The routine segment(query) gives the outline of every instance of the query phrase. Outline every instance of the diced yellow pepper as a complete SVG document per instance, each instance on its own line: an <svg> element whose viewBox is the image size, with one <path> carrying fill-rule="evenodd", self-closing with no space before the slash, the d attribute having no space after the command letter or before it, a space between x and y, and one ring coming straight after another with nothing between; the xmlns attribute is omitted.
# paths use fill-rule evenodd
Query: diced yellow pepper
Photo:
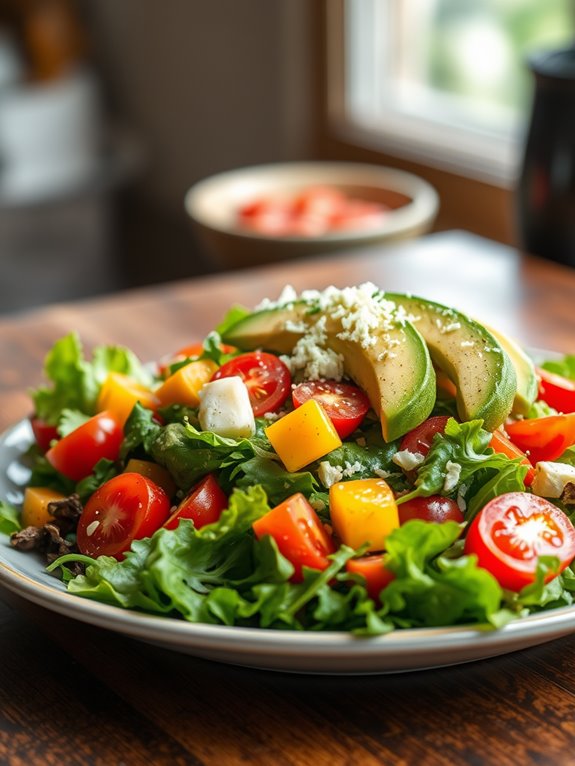
<svg viewBox="0 0 575 766"><path fill-rule="evenodd" d="M219 366L213 360L205 359L192 362L181 368L168 378L156 392L162 406L173 404L180 404L186 406L195 407L199 405L199 391L211 378Z"/></svg>
<svg viewBox="0 0 575 766"><path fill-rule="evenodd" d="M24 527L31 526L40 527L53 520L53 516L48 512L48 504L51 502L61 500L65 498L63 494L48 488L38 487L27 487L24 496L22 512L22 523Z"/></svg>
<svg viewBox="0 0 575 766"><path fill-rule="evenodd" d="M306 402L265 429L266 435L288 471L296 471L339 447L342 443L331 421L320 404L315 400L311 399Z"/></svg>
<svg viewBox="0 0 575 766"><path fill-rule="evenodd" d="M131 378L123 374L112 372L107 377L100 391L97 406L99 411L107 410L113 413L123 426L137 401L144 407L153 410L157 409L160 403L158 398L152 391Z"/></svg>
<svg viewBox="0 0 575 766"><path fill-rule="evenodd" d="M176 493L176 485L171 475L167 469L151 461L136 459L133 458L128 461L124 472L129 473L137 473L148 478L163 489L170 498Z"/></svg>
<svg viewBox="0 0 575 766"><path fill-rule="evenodd" d="M357 480L337 483L330 487L330 514L332 524L337 535L343 543L353 548L358 548L366 543L370 544L367 551L380 551L385 549L385 541L390 532L399 526L398 508L392 490L383 479L361 479Z"/></svg>

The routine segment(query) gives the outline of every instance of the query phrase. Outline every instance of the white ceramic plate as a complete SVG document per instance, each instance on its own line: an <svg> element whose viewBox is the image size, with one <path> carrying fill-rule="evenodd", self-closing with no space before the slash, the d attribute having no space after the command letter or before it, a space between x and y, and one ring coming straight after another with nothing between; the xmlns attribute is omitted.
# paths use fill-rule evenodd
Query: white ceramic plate
<svg viewBox="0 0 575 766"><path fill-rule="evenodd" d="M575 607L564 608L519 619L499 631L474 629L464 627L402 630L377 638L356 638L344 632L288 632L195 624L171 618L152 616L99 603L68 594L60 581L45 572L40 558L11 549L6 537L0 536L0 584L21 596L54 612L187 654L237 665L294 672L345 674L371 674L414 670L460 663L494 656L526 648L575 632ZM0 497L18 503L21 498L20 486L27 480L27 471L20 458L32 439L29 423L22 421L0 437Z"/></svg>

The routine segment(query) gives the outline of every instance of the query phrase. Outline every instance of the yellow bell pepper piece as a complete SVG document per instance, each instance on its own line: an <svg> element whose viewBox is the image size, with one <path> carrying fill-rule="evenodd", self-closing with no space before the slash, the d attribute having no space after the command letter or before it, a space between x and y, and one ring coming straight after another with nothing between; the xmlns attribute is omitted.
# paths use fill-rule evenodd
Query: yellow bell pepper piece
<svg viewBox="0 0 575 766"><path fill-rule="evenodd" d="M196 407L200 404L199 391L211 378L219 366L213 360L205 359L192 362L181 368L168 378L156 392L162 406L173 404L180 404L185 406Z"/></svg>
<svg viewBox="0 0 575 766"><path fill-rule="evenodd" d="M164 490L170 499L176 493L176 485L171 475L167 469L151 461L136 459L132 458L128 462L124 471L127 473L137 473L148 478Z"/></svg>
<svg viewBox="0 0 575 766"><path fill-rule="evenodd" d="M343 543L353 548L357 548L368 542L368 551L380 551L385 549L385 541L390 532L399 526L398 508L392 490L383 479L361 479L357 480L337 483L330 487L330 514L332 524L337 535Z"/></svg>
<svg viewBox="0 0 575 766"><path fill-rule="evenodd" d="M339 447L342 443L330 419L317 401L311 399L306 402L265 429L266 435L288 471L296 471Z"/></svg>
<svg viewBox="0 0 575 766"><path fill-rule="evenodd" d="M41 527L55 518L48 512L48 503L66 498L63 494L48 488L36 487L27 487L25 491L22 510L22 523L24 527L31 526Z"/></svg>
<svg viewBox="0 0 575 766"><path fill-rule="evenodd" d="M112 372L107 377L100 391L97 404L98 411L108 410L114 414L123 426L137 401L144 407L153 410L157 409L160 403L158 398L152 391L131 378L123 374Z"/></svg>

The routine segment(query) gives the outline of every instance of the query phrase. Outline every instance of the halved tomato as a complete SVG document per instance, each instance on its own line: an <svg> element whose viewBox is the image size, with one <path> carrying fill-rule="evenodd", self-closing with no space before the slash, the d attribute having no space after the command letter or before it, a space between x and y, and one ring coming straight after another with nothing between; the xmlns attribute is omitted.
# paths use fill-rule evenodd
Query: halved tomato
<svg viewBox="0 0 575 766"><path fill-rule="evenodd" d="M407 450L413 453L418 453L426 456L432 444L435 434L444 432L449 416L434 416L429 418L418 426L407 433L403 438L400 445L400 451Z"/></svg>
<svg viewBox="0 0 575 766"><path fill-rule="evenodd" d="M212 380L228 377L240 376L247 388L254 415L258 417L270 412L275 412L284 404L289 395L291 384L291 375L286 365L276 355L260 351L256 351L239 355L222 365L212 376Z"/></svg>
<svg viewBox="0 0 575 766"><path fill-rule="evenodd" d="M209 474L197 484L178 506L164 525L166 529L173 529L178 526L180 519L192 519L195 529L217 522L222 512L228 507L228 498L218 484L214 476Z"/></svg>
<svg viewBox="0 0 575 766"><path fill-rule="evenodd" d="M117 418L108 411L103 411L94 416L69 434L58 441L46 452L46 459L54 468L68 478L74 481L79 481L89 475L98 461L104 458L114 461L118 459L120 448L123 438L123 429Z"/></svg>
<svg viewBox="0 0 575 766"><path fill-rule="evenodd" d="M460 523L464 521L464 517L462 512L456 502L449 498L437 495L434 496L414 498L398 505L399 520L401 525L412 519L419 519L430 522L441 523L452 520Z"/></svg>
<svg viewBox="0 0 575 766"><path fill-rule="evenodd" d="M498 581L502 587L517 592L534 581L538 557L543 555L558 557L561 571L568 566L575 556L575 529L565 514L557 507L543 498L525 492L511 492L496 497L481 510L470 525L465 542L465 554L476 554L479 566L490 572ZM546 580L554 579L552 573Z"/></svg>
<svg viewBox="0 0 575 766"><path fill-rule="evenodd" d="M542 461L552 461L560 457L567 448L575 444L575 412L570 414L552 415L540 418L526 419L507 423L505 427L507 433L512 442L527 455L532 464Z"/></svg>
<svg viewBox="0 0 575 766"><path fill-rule="evenodd" d="M331 380L318 380L301 383L292 390L293 405L297 408L310 399L314 399L321 405L333 424L339 436L343 439L350 435L362 422L370 407L370 403L366 394L356 386Z"/></svg>
<svg viewBox="0 0 575 766"><path fill-rule="evenodd" d="M170 510L170 500L164 491L149 479L137 473L123 473L108 481L92 494L85 506L79 521L77 532L78 547L82 554L94 557L106 555L121 559L123 555L130 547L133 540L151 536L165 522Z"/></svg>
<svg viewBox="0 0 575 766"><path fill-rule="evenodd" d="M561 413L570 413L575 412L575 381L569 379L541 368L537 368L537 374L539 378L539 386L538 397L556 410Z"/></svg>

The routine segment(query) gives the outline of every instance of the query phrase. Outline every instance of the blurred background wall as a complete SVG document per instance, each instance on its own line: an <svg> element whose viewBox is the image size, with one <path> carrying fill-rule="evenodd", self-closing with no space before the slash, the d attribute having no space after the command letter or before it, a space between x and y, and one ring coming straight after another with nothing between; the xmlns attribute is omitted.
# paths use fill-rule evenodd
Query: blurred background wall
<svg viewBox="0 0 575 766"><path fill-rule="evenodd" d="M312 59L314 40L312 5L306 0L173 0L161 6L153 0L2 0L0 7L0 311L11 311L49 301L73 298L118 288L190 276L214 269L197 244L183 208L184 192L196 181L215 172L251 164L306 158L312 154L317 76ZM98 123L98 150L92 167L70 183L24 181L19 188L5 184L13 150L2 134L3 116L14 112L8 97L16 91L34 105L42 97L54 100L56 91L80 73L87 73L96 85L91 122ZM61 123L71 125L65 114L46 122L39 108L19 117L27 129L45 137ZM21 57L20 74L2 87L2 39ZM43 150L50 155L59 147L47 145Z"/></svg>

